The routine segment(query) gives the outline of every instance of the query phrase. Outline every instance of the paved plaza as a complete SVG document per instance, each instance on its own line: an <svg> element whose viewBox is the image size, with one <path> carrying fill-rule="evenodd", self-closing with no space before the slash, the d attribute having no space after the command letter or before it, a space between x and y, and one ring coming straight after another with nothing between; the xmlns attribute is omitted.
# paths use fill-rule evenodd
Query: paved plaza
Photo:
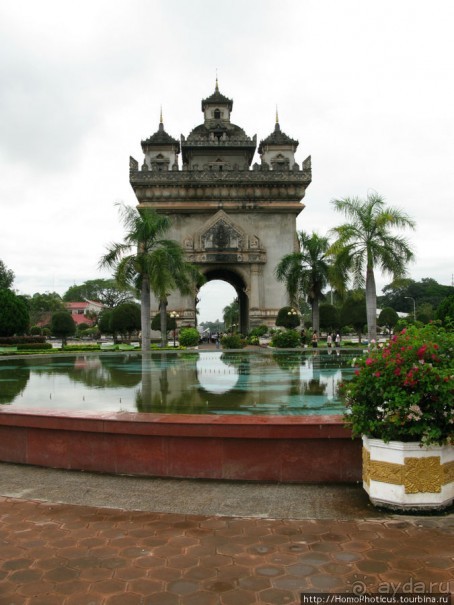
<svg viewBox="0 0 454 605"><path fill-rule="evenodd" d="M0 605L198 605L299 604L301 593L426 592L441 593L454 589L454 515L404 516L378 511L369 505L361 486L266 484L125 477L46 469L2 463L0 469Z"/></svg>

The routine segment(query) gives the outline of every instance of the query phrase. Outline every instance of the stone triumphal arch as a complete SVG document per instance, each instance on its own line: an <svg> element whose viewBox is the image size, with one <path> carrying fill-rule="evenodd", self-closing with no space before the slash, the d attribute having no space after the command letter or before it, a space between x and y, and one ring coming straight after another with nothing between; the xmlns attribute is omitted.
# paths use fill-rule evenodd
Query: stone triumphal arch
<svg viewBox="0 0 454 605"><path fill-rule="evenodd" d="M259 324L274 325L278 310L288 303L285 286L276 280L274 272L281 257L297 249L296 218L305 206L301 202L311 181L311 163L310 156L299 167L294 158L299 143L281 131L277 115L274 131L258 145L259 163L252 163L257 146L257 136L248 137L243 129L230 121L233 101L221 94L216 80L215 93L202 101L203 123L195 127L187 137L181 136L180 142L165 132L162 115L157 132L141 142L144 157L142 165L130 157L130 181L139 203L139 209L152 208L171 217L172 226L168 237L179 241L185 250L187 259L197 265L208 281L215 279L227 280L235 289L239 298L242 333ZM196 298L172 293L169 298L169 310L179 313L181 325L196 325Z"/></svg>

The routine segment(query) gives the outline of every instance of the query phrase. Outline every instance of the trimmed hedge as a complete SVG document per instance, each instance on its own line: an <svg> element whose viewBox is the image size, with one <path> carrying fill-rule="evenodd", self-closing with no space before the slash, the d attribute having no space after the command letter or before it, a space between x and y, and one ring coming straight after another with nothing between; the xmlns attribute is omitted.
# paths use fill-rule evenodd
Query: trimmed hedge
<svg viewBox="0 0 454 605"><path fill-rule="evenodd" d="M74 345L66 345L61 349L64 351L97 351L101 350L101 346L97 344L78 344Z"/></svg>
<svg viewBox="0 0 454 605"><path fill-rule="evenodd" d="M51 343L47 343L42 343L19 344L17 346L17 351L32 350L48 350L53 348Z"/></svg>
<svg viewBox="0 0 454 605"><path fill-rule="evenodd" d="M35 335L35 336L30 335L26 336L18 336L0 337L0 346L10 346L22 344L30 344L45 343L46 340L44 336Z"/></svg>

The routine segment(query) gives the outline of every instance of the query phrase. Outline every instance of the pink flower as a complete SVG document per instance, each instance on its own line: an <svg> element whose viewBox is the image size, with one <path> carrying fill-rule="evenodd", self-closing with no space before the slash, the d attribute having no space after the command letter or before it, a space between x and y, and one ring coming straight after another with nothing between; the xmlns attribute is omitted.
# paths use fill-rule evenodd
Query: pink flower
<svg viewBox="0 0 454 605"><path fill-rule="evenodd" d="M379 376L380 378L380 372L378 371L374 373L374 376L378 378Z"/></svg>
<svg viewBox="0 0 454 605"><path fill-rule="evenodd" d="M427 349L427 345L424 345L420 347L417 352L417 356L420 358L423 357Z"/></svg>
<svg viewBox="0 0 454 605"><path fill-rule="evenodd" d="M371 358L367 358L365 362L367 364L365 365L371 366L369 365L373 364L373 359Z"/></svg>

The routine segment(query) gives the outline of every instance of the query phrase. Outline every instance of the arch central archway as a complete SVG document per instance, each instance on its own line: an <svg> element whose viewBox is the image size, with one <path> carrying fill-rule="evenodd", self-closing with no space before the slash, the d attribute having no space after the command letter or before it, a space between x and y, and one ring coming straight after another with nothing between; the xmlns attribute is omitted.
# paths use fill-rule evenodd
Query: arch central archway
<svg viewBox="0 0 454 605"><path fill-rule="evenodd" d="M202 271L205 277L207 283L214 280L219 280L230 284L234 289L237 295L240 313L239 330L242 334L247 334L249 330L249 299L247 293L247 287L243 278L239 273L232 269L216 267L217 268L208 268Z"/></svg>

